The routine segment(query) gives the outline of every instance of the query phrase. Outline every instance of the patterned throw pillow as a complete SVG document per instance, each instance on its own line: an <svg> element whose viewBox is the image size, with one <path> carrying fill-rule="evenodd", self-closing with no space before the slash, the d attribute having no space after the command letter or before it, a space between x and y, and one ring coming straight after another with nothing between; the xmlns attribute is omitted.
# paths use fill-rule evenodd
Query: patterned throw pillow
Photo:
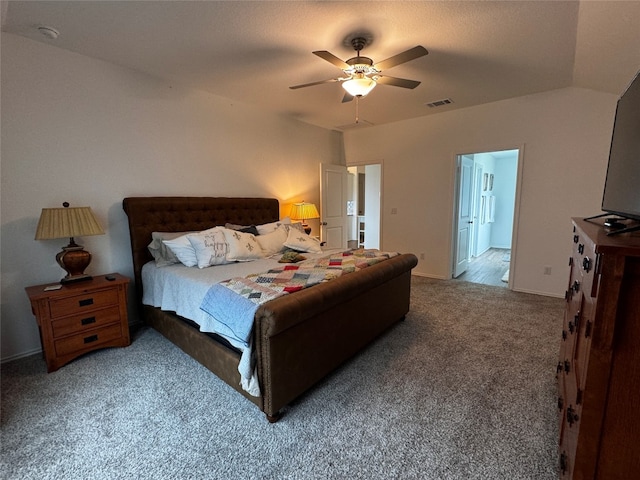
<svg viewBox="0 0 640 480"><path fill-rule="evenodd" d="M268 257L282 251L284 242L287 240L287 230L283 224L270 233L269 233L255 237L263 251L264 256Z"/></svg>
<svg viewBox="0 0 640 480"><path fill-rule="evenodd" d="M249 261L264 258L264 254L260 245L253 234L222 228L228 248L227 260L232 261Z"/></svg>
<svg viewBox="0 0 640 480"><path fill-rule="evenodd" d="M283 246L302 252L321 253L322 251L319 240L295 229L296 228L290 228L287 239Z"/></svg>
<svg viewBox="0 0 640 480"><path fill-rule="evenodd" d="M194 266L198 263L195 251L188 239L186 234L170 240L162 240L162 243L166 245L185 266L190 267ZM199 233L205 233L206 231Z"/></svg>
<svg viewBox="0 0 640 480"><path fill-rule="evenodd" d="M198 268L205 268L211 266L227 264L231 262L227 259L228 247L225 236L221 228L214 228L204 232L187 235L189 241L195 252Z"/></svg>
<svg viewBox="0 0 640 480"><path fill-rule="evenodd" d="M265 224L259 225L257 227L258 232L261 236L272 232L282 225L288 225L292 223L290 217L286 217L281 220Z"/></svg>

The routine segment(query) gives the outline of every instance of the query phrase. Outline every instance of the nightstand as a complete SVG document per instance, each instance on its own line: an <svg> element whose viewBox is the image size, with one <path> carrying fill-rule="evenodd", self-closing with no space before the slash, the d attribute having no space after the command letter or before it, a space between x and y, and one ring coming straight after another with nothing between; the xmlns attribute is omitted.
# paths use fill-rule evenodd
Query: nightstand
<svg viewBox="0 0 640 480"><path fill-rule="evenodd" d="M55 290L44 290L58 284L49 284L27 287L26 291L39 327L42 346L47 366L48 372L53 372L77 357L91 351L107 347L124 347L130 345L130 339L127 312L127 289L130 279L115 272L114 274L96 276L91 280L66 284Z"/></svg>

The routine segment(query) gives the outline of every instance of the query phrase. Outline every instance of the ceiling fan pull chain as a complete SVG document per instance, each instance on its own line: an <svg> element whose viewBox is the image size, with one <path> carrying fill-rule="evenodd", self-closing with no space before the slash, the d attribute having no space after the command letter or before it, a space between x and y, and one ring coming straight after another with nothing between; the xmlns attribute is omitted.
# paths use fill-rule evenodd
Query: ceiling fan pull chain
<svg viewBox="0 0 640 480"><path fill-rule="evenodd" d="M355 119L355 123L358 124L359 122L359 96L356 96L355 98L356 114Z"/></svg>

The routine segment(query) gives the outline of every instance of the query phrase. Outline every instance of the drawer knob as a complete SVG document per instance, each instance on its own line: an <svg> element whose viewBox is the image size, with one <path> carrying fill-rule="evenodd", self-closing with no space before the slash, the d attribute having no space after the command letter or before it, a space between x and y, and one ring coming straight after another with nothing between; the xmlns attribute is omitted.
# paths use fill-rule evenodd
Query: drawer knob
<svg viewBox="0 0 640 480"><path fill-rule="evenodd" d="M86 344L94 342L98 340L98 335L96 334L97 335L93 335L84 338L84 343Z"/></svg>
<svg viewBox="0 0 640 480"><path fill-rule="evenodd" d="M79 300L79 306L81 307L93 305L94 301L93 298L89 298L87 299Z"/></svg>

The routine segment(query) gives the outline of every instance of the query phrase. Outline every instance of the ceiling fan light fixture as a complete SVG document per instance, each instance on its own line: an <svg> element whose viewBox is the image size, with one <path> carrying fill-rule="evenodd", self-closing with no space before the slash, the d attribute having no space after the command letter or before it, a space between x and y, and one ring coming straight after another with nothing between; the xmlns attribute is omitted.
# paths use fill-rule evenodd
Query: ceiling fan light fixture
<svg viewBox="0 0 640 480"><path fill-rule="evenodd" d="M353 78L342 83L342 87L353 97L363 97L367 95L377 84L374 80L368 77L364 77L360 78Z"/></svg>

